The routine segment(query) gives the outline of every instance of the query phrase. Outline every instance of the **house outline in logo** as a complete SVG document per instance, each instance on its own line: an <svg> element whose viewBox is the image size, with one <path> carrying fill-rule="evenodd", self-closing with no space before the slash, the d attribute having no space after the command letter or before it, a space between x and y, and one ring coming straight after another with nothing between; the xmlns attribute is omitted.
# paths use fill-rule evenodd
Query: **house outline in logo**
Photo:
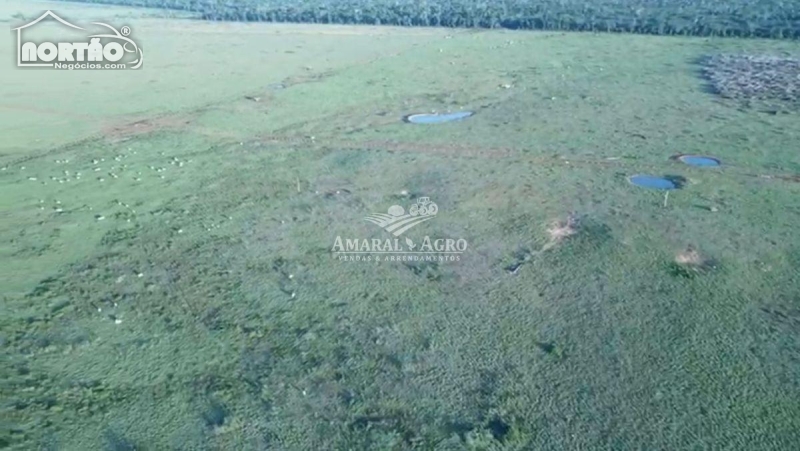
<svg viewBox="0 0 800 451"><path fill-rule="evenodd" d="M53 67L55 63L45 63L43 64L29 63L22 64L22 49L21 34L23 29L30 27L49 17L56 20L62 24L75 29L81 30L85 30L85 29L72 24L61 18L50 10L48 10L40 16L40 17L29 23L16 28L13 28L12 31L16 31L17 35L17 63L18 67Z"/></svg>
<svg viewBox="0 0 800 451"><path fill-rule="evenodd" d="M410 207L408 213L401 205L394 205L389 208L386 214L382 213L375 213L363 219L377 225L397 237L406 231L415 226L434 218L438 211L438 206L427 197L420 197L415 204Z"/></svg>
<svg viewBox="0 0 800 451"><path fill-rule="evenodd" d="M86 29L68 22L49 9L36 19L28 23L12 29L17 35L17 67L49 67L57 69L67 68L72 69L78 66L85 68L120 68L137 69L141 67L143 60L143 50L129 36L131 31L130 27L124 26L119 29L102 22L93 22L94 25L102 26L114 33L97 34L89 35L90 42L65 42L61 41L37 43L31 41L23 43L22 31L35 25L46 19L53 19L64 26L78 30L87 31ZM127 62L119 62L129 53L136 55L137 59ZM39 53L37 59L37 46L40 53L45 48L51 51L44 53L48 58ZM101 39L111 40L102 44ZM76 61L80 64L68 64Z"/></svg>

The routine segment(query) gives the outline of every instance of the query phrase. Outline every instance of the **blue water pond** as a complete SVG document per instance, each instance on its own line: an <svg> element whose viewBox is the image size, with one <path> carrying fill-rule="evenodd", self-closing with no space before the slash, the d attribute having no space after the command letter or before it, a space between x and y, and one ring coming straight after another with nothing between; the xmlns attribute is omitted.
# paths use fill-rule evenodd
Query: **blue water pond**
<svg viewBox="0 0 800 451"><path fill-rule="evenodd" d="M414 114L404 117L407 122L418 124L433 124L449 122L464 119L473 115L474 113L470 111L459 111L461 112L426 114L427 113L419 114Z"/></svg>
<svg viewBox="0 0 800 451"><path fill-rule="evenodd" d="M677 187L676 183L668 179L660 177L648 175L634 175L629 178L629 181L633 184L637 186L662 190L669 190L676 189Z"/></svg>
<svg viewBox="0 0 800 451"><path fill-rule="evenodd" d="M714 167L722 165L719 159L711 157L692 155L685 155L678 158L684 163L692 166L709 167Z"/></svg>

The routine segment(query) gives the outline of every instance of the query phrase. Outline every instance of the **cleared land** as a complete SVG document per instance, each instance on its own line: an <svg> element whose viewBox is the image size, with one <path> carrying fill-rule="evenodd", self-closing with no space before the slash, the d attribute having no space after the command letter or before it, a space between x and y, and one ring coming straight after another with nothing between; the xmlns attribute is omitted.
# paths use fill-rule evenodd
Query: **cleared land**
<svg viewBox="0 0 800 451"><path fill-rule="evenodd" d="M800 303L800 244L799 123L796 114L768 114L713 95L697 62L711 53L799 54L798 42L560 33L205 23L152 17L158 12L6 2L0 10L7 17L51 7L69 17L128 21L146 54L143 70L128 72L19 71L2 66L0 169L0 342L3 346L0 374L0 447L15 449L774 449L795 449L800 439ZM337 262L330 253L336 235L384 239L386 233L361 218L427 195L439 205L439 215L407 236L463 236L471 246L460 262L420 265ZM403 123L404 114L464 107L477 113L463 122L426 127ZM664 201L662 193L633 188L626 177L639 173L685 177L687 184ZM692 168L668 157L680 153L708 154L723 160L722 168ZM0 42L1 60L13 61L11 39Z"/></svg>

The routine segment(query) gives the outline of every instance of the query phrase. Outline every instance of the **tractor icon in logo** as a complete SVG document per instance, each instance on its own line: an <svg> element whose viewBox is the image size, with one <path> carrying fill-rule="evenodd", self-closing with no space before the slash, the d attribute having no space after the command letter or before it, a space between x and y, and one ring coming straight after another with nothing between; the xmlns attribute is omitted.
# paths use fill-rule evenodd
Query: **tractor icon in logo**
<svg viewBox="0 0 800 451"><path fill-rule="evenodd" d="M431 202L429 197L420 197L417 201L417 203L413 204L409 209L409 214L412 216L422 216L435 215L438 211L438 207L436 203Z"/></svg>
<svg viewBox="0 0 800 451"><path fill-rule="evenodd" d="M400 205L393 205L388 209L387 214L379 213L373 214L364 218L365 220L373 223L381 227L395 236L399 236L408 229L428 220L433 218L437 214L438 210L437 204L431 201L429 197L420 197L415 204L410 205L408 212Z"/></svg>

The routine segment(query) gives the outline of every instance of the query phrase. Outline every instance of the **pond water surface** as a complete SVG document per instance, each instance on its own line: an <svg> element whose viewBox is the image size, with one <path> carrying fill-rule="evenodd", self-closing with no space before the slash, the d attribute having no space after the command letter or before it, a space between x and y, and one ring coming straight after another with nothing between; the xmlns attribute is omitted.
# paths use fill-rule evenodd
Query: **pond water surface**
<svg viewBox="0 0 800 451"><path fill-rule="evenodd" d="M647 188L663 190L669 190L676 189L678 186L671 180L661 177L649 175L634 175L629 178L629 181L634 185Z"/></svg>
<svg viewBox="0 0 800 451"><path fill-rule="evenodd" d="M464 119L473 115L474 113L470 111L459 111L461 112L443 113L434 113L430 114L426 113L409 115L404 118L407 122L418 124L435 124L455 121Z"/></svg>
<svg viewBox="0 0 800 451"><path fill-rule="evenodd" d="M686 155L679 157L679 160L686 164L693 166L706 167L716 167L721 165L721 161L717 159L712 157L693 155Z"/></svg>

